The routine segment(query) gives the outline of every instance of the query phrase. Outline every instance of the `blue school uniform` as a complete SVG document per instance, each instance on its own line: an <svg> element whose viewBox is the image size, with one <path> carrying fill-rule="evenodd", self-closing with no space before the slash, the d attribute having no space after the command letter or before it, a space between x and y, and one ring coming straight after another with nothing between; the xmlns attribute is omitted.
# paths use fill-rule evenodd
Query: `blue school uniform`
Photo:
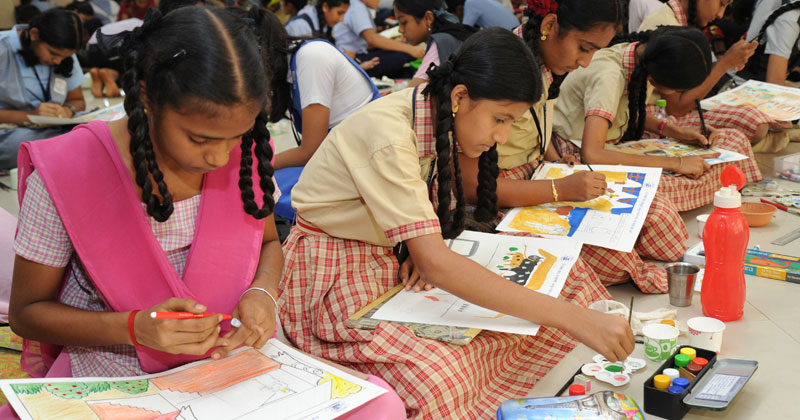
<svg viewBox="0 0 800 420"><path fill-rule="evenodd" d="M345 15L344 21L334 26L333 32L333 36L336 41L337 47L345 51L352 51L358 54L367 54L368 42L359 34L368 29L376 29L373 19L368 7L360 0L351 0L349 8Z"/></svg>
<svg viewBox="0 0 800 420"><path fill-rule="evenodd" d="M53 67L37 64L32 67L27 66L22 56L19 52L22 48L17 30L26 29L28 25L18 25L10 30L0 32L0 87L0 109L9 109L27 111L35 110L42 102L53 102L63 105L69 91L82 86L83 74L77 57L73 54L73 68L71 76L67 78L56 74ZM22 142L52 137L63 133L66 129L60 126L51 128L33 129L26 128L0 129L0 169L16 167L17 150Z"/></svg>
<svg viewBox="0 0 800 420"><path fill-rule="evenodd" d="M285 28L288 34L295 37L310 37L320 32L320 23L316 7L309 5L301 9L296 16L292 18L286 23Z"/></svg>
<svg viewBox="0 0 800 420"><path fill-rule="evenodd" d="M476 26L484 28L493 27L500 27L511 30L520 25L519 21L516 17L510 10L497 1L493 0L465 0L462 24L470 26Z"/></svg>

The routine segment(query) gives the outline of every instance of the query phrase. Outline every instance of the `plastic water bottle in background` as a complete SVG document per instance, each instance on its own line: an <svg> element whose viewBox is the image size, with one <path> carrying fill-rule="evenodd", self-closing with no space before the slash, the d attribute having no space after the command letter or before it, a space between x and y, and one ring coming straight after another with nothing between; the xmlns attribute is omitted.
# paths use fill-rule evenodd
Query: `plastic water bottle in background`
<svg viewBox="0 0 800 420"><path fill-rule="evenodd" d="M667 101L664 99L659 99L656 103L657 109L658 107L655 117L659 119L660 120L667 120L668 116L667 112L666 111Z"/></svg>
<svg viewBox="0 0 800 420"><path fill-rule="evenodd" d="M737 191L745 185L745 177L741 170L729 165L722 173L721 178L723 187L715 194L713 211L705 224L703 235L703 241L706 257L706 267L701 292L702 311L705 315L723 321L733 321L742 318L746 294L744 271L745 254L749 240L749 226L741 210L741 194Z"/></svg>

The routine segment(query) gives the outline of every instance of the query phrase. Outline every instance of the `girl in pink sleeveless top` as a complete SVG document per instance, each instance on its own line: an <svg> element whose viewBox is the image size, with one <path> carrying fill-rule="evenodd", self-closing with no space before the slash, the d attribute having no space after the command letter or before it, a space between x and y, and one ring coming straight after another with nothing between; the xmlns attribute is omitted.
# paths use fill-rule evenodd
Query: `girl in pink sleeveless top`
<svg viewBox="0 0 800 420"><path fill-rule="evenodd" d="M11 327L26 340L22 366L34 376L125 376L160 372L204 357L219 358L241 345L261 348L276 332L275 299L284 261L272 213L277 196L271 163L273 154L266 125L266 82L256 41L244 23L228 11L184 7L162 18L157 11L151 12L143 26L127 37L124 83L127 118L109 123L93 122L54 139L23 144L19 153L21 211L15 247L16 257L10 313ZM402 403L393 391L349 414L350 418L405 419ZM179 311L233 314L243 325L236 329L219 316L187 320L150 319L150 311ZM14 417L9 407L2 408L0 418ZM392 391L378 378L367 379Z"/></svg>

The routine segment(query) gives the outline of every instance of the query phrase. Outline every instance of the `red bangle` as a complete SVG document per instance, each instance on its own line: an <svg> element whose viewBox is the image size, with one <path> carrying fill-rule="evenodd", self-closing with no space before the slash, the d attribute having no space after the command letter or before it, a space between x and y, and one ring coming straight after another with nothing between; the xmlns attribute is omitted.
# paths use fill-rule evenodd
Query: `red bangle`
<svg viewBox="0 0 800 420"><path fill-rule="evenodd" d="M128 319L128 330L130 338L131 341L134 346L138 346L140 345L137 341L135 336L134 327L134 323L135 317L138 312L141 312L138 310L134 310L130 312Z"/></svg>
<svg viewBox="0 0 800 420"><path fill-rule="evenodd" d="M659 136L662 136L663 138L663 130L668 123L669 122L665 119L663 119L659 125L658 132Z"/></svg>

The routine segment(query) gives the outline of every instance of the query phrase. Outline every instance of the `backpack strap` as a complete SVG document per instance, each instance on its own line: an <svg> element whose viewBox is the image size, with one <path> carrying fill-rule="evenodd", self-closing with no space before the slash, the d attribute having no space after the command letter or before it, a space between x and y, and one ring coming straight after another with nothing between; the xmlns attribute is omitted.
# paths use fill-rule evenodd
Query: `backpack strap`
<svg viewBox="0 0 800 420"><path fill-rule="evenodd" d="M297 66L296 59L298 51L305 46L313 42L323 42L332 46L350 62L363 76L370 85L372 92L372 100L378 99L380 94L376 86L362 67L333 44L329 41L324 39L314 39L306 41L292 54L290 62L290 70L293 83L291 93L291 99L289 110L292 120L294 126L297 131L302 134L302 111L300 97L299 85L297 77Z"/></svg>

